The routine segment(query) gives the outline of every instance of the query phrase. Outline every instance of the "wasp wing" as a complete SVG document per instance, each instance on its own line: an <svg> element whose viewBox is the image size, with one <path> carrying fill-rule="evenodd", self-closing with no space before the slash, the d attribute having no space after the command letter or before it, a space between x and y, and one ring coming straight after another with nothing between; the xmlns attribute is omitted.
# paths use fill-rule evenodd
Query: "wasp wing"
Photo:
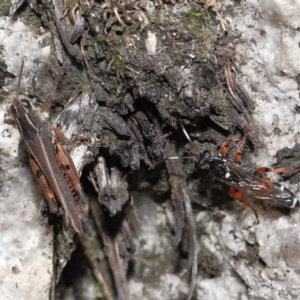
<svg viewBox="0 0 300 300"><path fill-rule="evenodd" d="M234 162L225 160L223 163L227 170L227 173L223 177L218 179L227 184L237 189L242 191L256 199L267 201L270 205L282 207L287 207L291 208L295 207L298 201L295 195L289 190L280 184L272 181L270 179L262 177L260 173L258 173L254 170L240 165Z"/></svg>

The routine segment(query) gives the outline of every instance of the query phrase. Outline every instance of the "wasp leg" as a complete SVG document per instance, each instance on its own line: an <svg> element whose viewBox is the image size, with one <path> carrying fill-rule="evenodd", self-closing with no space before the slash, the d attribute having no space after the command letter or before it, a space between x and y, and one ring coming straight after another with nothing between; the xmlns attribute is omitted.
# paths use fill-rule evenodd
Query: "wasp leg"
<svg viewBox="0 0 300 300"><path fill-rule="evenodd" d="M72 187L77 192L79 196L81 201L86 201L89 199L83 191L80 183L76 169L72 160L70 157L68 152L58 143L56 143L55 146L56 157L59 164L63 172L66 176L70 182Z"/></svg>
<svg viewBox="0 0 300 300"><path fill-rule="evenodd" d="M257 212L250 204L250 203L243 201L240 200L243 195L243 191L241 190L239 190L233 187L230 187L229 192L229 196L233 198L234 198L235 202L239 205L243 207L247 207L251 208L254 214L256 219L254 223L255 224L259 224L259 220Z"/></svg>
<svg viewBox="0 0 300 300"><path fill-rule="evenodd" d="M241 190L239 190L233 187L230 187L229 192L229 196L235 199L241 199L241 198L243 195L243 191Z"/></svg>
<svg viewBox="0 0 300 300"><path fill-rule="evenodd" d="M261 167L256 169L256 172L261 173L273 172L278 173L285 173L293 171L299 169L299 167L293 168L282 167L280 168L274 169L266 167Z"/></svg>
<svg viewBox="0 0 300 300"><path fill-rule="evenodd" d="M240 163L242 160L241 156L239 154L241 151L243 147L247 137L249 133L251 128L251 124L249 124L246 128L244 132L243 136L241 140L236 147L234 152L233 159L236 162Z"/></svg>
<svg viewBox="0 0 300 300"><path fill-rule="evenodd" d="M266 189L270 189L273 185L275 183L271 180L267 178L260 178L259 181L260 182L264 184Z"/></svg>
<svg viewBox="0 0 300 300"><path fill-rule="evenodd" d="M220 151L219 149L221 155L224 156L227 152L227 148L232 141L233 139L231 135L230 137L223 142L220 147Z"/></svg>
<svg viewBox="0 0 300 300"><path fill-rule="evenodd" d="M47 200L50 212L52 213L56 213L58 211L58 207L56 201L55 196L44 175L37 164L33 158L34 157L30 157L30 165L33 172L37 180L43 191L45 199Z"/></svg>
<svg viewBox="0 0 300 300"><path fill-rule="evenodd" d="M241 202L240 199L235 199L235 200L239 205L243 207L247 207L251 208L254 214L256 219L254 223L255 225L256 223L256 225L260 223L259 220L257 211L247 202Z"/></svg>

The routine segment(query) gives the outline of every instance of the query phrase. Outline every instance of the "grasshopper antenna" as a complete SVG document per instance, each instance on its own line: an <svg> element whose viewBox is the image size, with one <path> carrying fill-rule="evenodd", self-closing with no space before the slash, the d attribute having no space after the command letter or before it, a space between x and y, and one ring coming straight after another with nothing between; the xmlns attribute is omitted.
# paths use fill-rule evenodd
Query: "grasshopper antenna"
<svg viewBox="0 0 300 300"><path fill-rule="evenodd" d="M17 92L16 99L20 98L19 97L20 88L22 75L23 73L24 64L24 60L22 60L21 69L20 68L18 83L17 88Z"/></svg>

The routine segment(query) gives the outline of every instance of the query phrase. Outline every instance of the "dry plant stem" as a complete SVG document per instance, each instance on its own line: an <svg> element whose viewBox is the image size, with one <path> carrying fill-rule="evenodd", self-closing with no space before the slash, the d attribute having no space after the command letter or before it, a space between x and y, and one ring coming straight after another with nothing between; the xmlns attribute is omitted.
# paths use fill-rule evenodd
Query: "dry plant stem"
<svg viewBox="0 0 300 300"><path fill-rule="evenodd" d="M237 78L234 78L236 91L237 95L242 99L244 105L252 110L254 110L256 105L254 101L248 94L245 89L240 82L238 82Z"/></svg>
<svg viewBox="0 0 300 300"><path fill-rule="evenodd" d="M101 156L98 156L94 165L93 169L91 170L89 178L98 194L98 199L101 204L107 207L110 213L114 215L121 210L123 205L128 201L129 197L127 189L127 185L125 181L121 171L115 167L108 169L106 165L105 158Z"/></svg>
<svg viewBox="0 0 300 300"><path fill-rule="evenodd" d="M239 97L236 95L235 90L236 90L230 69L230 67L229 63L227 63L224 69L225 80L226 80L228 90L231 96L232 97L229 97L233 105L236 109L237 111L242 112L244 111L243 104Z"/></svg>
<svg viewBox="0 0 300 300"><path fill-rule="evenodd" d="M93 271L94 275L102 290L104 296L106 300L114 300L114 296L113 293L110 288L110 285L102 274L100 270L99 263L97 257L94 253L94 245L93 245L91 240L85 237L80 237L79 240L84 249L85 255L86 256Z"/></svg>
<svg viewBox="0 0 300 300"><path fill-rule="evenodd" d="M119 287L117 290L119 300L129 300L129 294L127 286L126 271L126 267L125 260L121 258L119 245L117 241L122 239L122 238L119 232L113 240L114 252L117 259L115 266L116 268L114 274L117 274L118 277Z"/></svg>
<svg viewBox="0 0 300 300"><path fill-rule="evenodd" d="M71 36L68 31L67 33L66 27L63 22L65 20L61 20L61 16L64 14L61 11L59 1L53 0L53 7L54 5L53 14L53 19L60 37L63 44L67 50L70 55L75 58L78 62L82 62L82 56L78 49L75 47L70 43Z"/></svg>
<svg viewBox="0 0 300 300"><path fill-rule="evenodd" d="M124 219L122 223L122 228L121 228L123 236L125 237L125 238L127 249L128 247L133 254L136 250L136 247L134 243L132 233L128 223L127 220Z"/></svg>
<svg viewBox="0 0 300 300"><path fill-rule="evenodd" d="M236 98L236 90L234 82L231 71L231 64L228 60L225 64L225 69L226 81L228 85L228 87L233 97Z"/></svg>
<svg viewBox="0 0 300 300"><path fill-rule="evenodd" d="M169 174L169 179L171 187L172 193L171 197L175 208L175 218L176 222L175 227L175 245L178 245L181 239L183 226L184 226L183 221L185 216L188 225L189 243L188 269L191 269L191 280L188 297L187 298L188 300L192 297L195 286L196 277L197 273L197 260L196 237L196 230L194 218L191 205L191 201L188 192L188 188L185 180L182 174L181 168L179 160L167 160L166 162L167 170ZM165 147L165 153L171 157L175 152L174 146L171 143L167 143Z"/></svg>
<svg viewBox="0 0 300 300"><path fill-rule="evenodd" d="M105 249L105 253L108 259L113 275L115 283L116 291L117 289L118 300L129 300L129 295L127 287L126 276L126 271L124 267L124 264L119 256L119 250L117 242L117 235L115 238L111 238L108 234L103 225L101 220L104 220L104 215L101 208L99 204L96 200L92 200L90 204L92 214L96 224L98 230L103 242Z"/></svg>
<svg viewBox="0 0 300 300"><path fill-rule="evenodd" d="M52 272L51 285L49 293L49 300L55 300L55 296L56 282L56 268L54 267L55 265L56 259L57 261L56 253L53 247L53 265L52 265L53 267Z"/></svg>

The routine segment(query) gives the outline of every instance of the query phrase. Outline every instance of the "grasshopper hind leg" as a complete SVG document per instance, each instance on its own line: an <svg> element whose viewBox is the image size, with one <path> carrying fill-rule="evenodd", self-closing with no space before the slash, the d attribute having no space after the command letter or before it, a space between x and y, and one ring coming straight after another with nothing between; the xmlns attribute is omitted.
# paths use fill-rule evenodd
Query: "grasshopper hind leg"
<svg viewBox="0 0 300 300"><path fill-rule="evenodd" d="M49 210L52 213L57 213L58 209L58 204L57 206L56 199L54 193L48 183L45 176L44 175L35 161L33 157L30 157L30 165L33 172L37 180L43 191L44 197L46 200L48 204Z"/></svg>
<svg viewBox="0 0 300 300"><path fill-rule="evenodd" d="M79 180L77 172L73 162L70 157L68 152L58 143L55 144L56 157L61 169L68 179L71 184L72 188L75 190L79 197L79 200L83 202L87 202L88 198L86 194L84 192L81 186L80 180Z"/></svg>

